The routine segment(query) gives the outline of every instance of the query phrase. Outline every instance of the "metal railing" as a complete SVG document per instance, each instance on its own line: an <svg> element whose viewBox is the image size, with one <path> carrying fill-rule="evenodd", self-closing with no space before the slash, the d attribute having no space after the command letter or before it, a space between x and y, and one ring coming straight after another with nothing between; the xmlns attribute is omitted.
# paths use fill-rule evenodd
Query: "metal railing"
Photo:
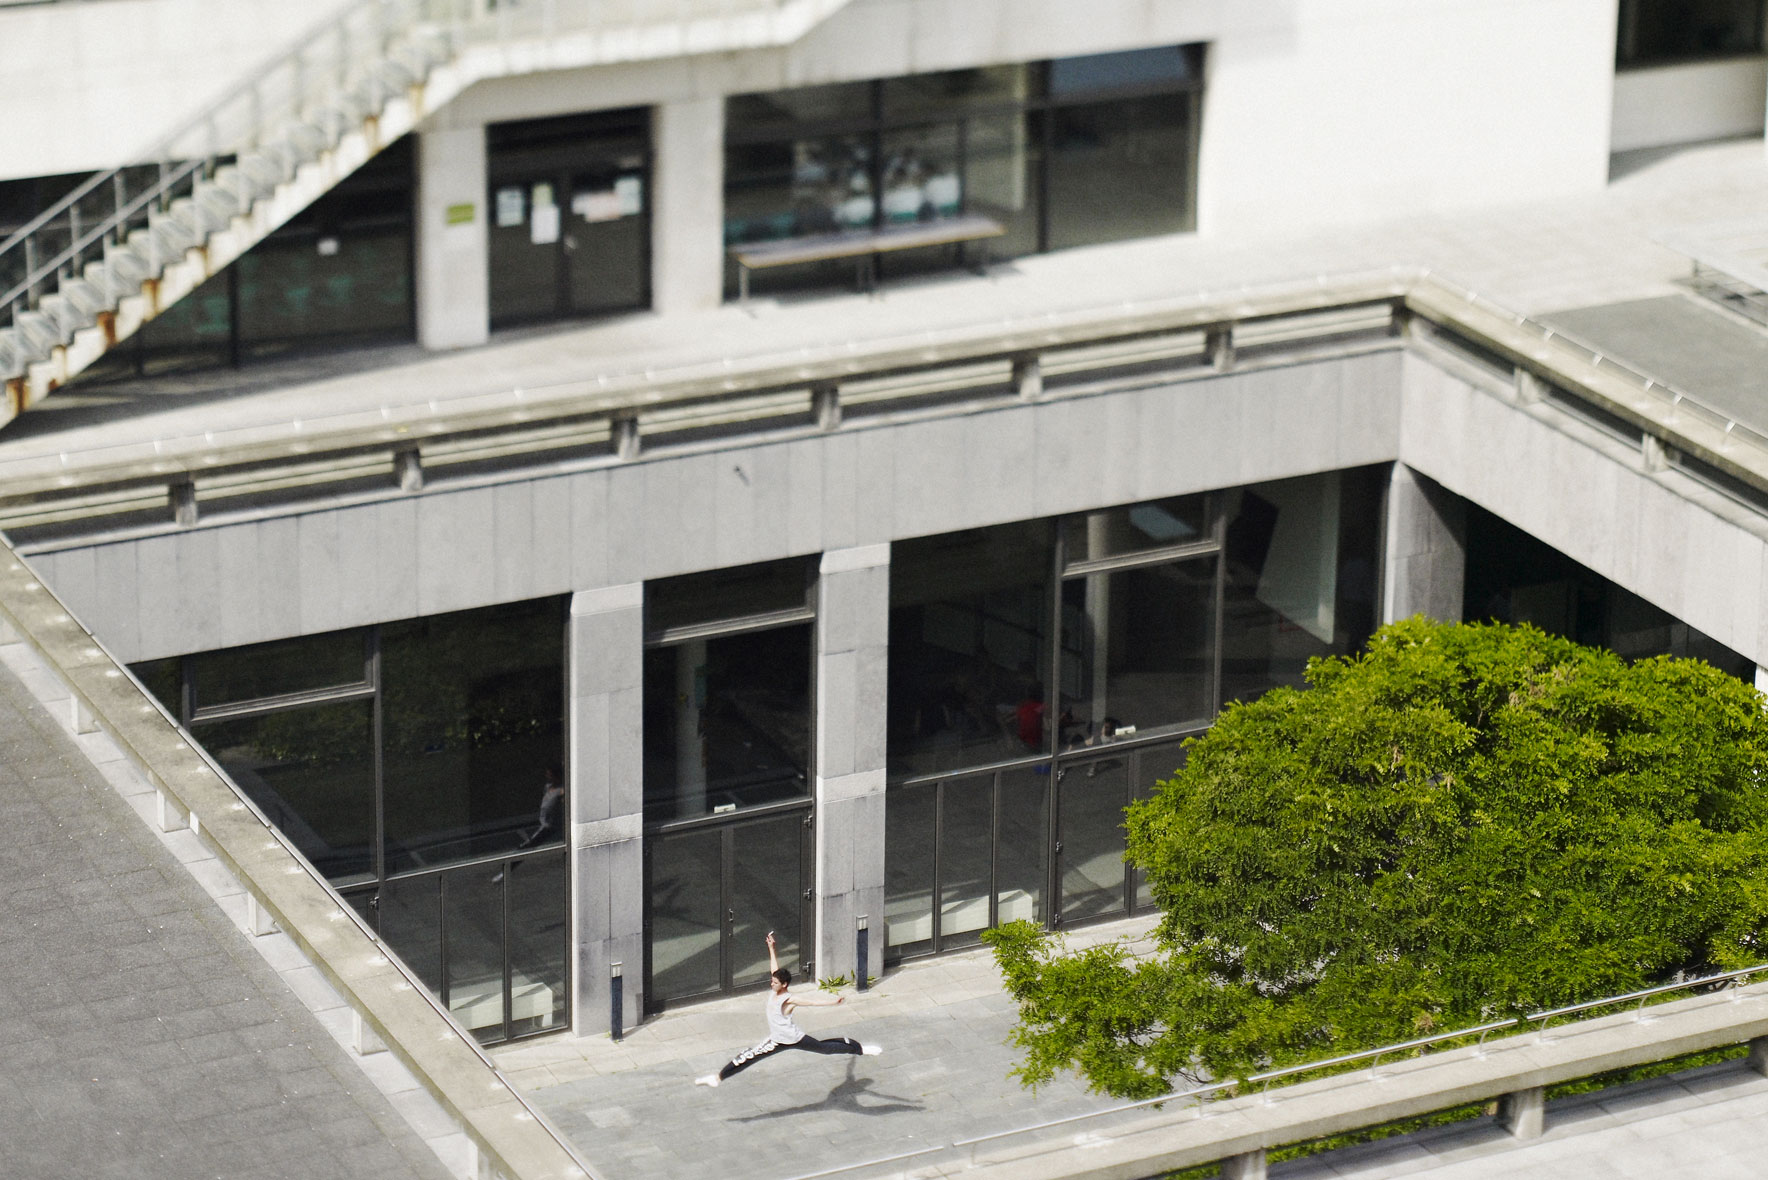
<svg viewBox="0 0 1768 1180"><path fill-rule="evenodd" d="M227 166L303 127L336 139L343 119L371 116L428 65L413 61L404 74L387 69L396 48L424 45L429 64L450 58L461 48L544 42L576 33L673 28L680 34L649 47L636 35L624 38L620 50L627 56L656 56L672 45L679 52L720 48L743 21L765 18L813 0L351 0L267 60L244 72L240 82L119 166L91 176L0 242L0 308L10 309L13 320L124 241ZM494 72L513 72L552 63L512 61L506 57ZM682 31L716 21L727 30L723 38ZM771 29L735 40L766 43ZM251 208L252 198L242 187L239 212ZM171 251L148 261L161 263L172 260Z"/></svg>
<svg viewBox="0 0 1768 1180"><path fill-rule="evenodd" d="M219 763L109 649L70 617L51 591L34 578L0 537L0 562L9 562L13 576L29 576L30 610L16 610L16 602L0 603L0 619L33 648L49 670L127 754L137 749L129 737L138 736L141 726L163 726L176 736L179 754L193 757L228 789L230 809L248 814L256 821L251 840L266 841L288 859L287 872L304 878L308 886L321 890L335 908L328 917L352 927L377 957L373 967L395 971L408 991L418 997L489 1074L495 1087L520 1106L523 1118L534 1123L583 1176L593 1179L601 1175L546 1115L527 1098L415 972L372 931L364 919ZM419 1079L457 1121L477 1151L495 1153L494 1141L476 1123L485 1113L482 1092L449 1094L421 1075ZM289 933L326 979L348 995L341 978L360 979L360 971L342 969L337 962L355 948L340 947L330 935L316 941L313 930L289 929ZM255 902L268 908L264 885L237 870L237 835L217 838L218 816L190 809L191 827L224 854L221 858ZM187 789L192 785L177 774L130 753L131 760L149 784L170 794L180 808L188 807ZM122 707L109 711L83 687L82 674L99 676L107 686L127 685ZM73 671L63 656L77 654L80 672Z"/></svg>
<svg viewBox="0 0 1768 1180"><path fill-rule="evenodd" d="M1351 1080L1352 1085L1379 1080L1378 1067L1383 1057L1475 1038L1474 1055L1484 1056L1487 1037L1494 1032L1537 1025L1534 1031L1542 1037L1549 1021L1567 1015L1638 1002L1635 1019L1645 1021L1645 1001L1654 997L1739 982L1768 970L1768 963L1755 966L1647 988L1354 1052L1205 1084L1161 1096L989 1133L793 1176L789 1180L813 1180L852 1173L940 1153L963 1155L974 1166L978 1146L1177 1103L1195 1101L1196 1118L1207 1117L1208 1100L1263 1083L1260 1095L1266 1104L1275 1100L1270 1093L1270 1083L1366 1061L1370 1063L1369 1073Z"/></svg>

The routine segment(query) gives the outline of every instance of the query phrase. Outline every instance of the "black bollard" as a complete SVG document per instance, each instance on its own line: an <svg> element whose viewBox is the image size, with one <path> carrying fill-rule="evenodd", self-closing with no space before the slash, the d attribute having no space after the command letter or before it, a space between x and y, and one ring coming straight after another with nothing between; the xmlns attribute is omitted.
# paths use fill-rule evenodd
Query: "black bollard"
<svg viewBox="0 0 1768 1180"><path fill-rule="evenodd" d="M623 965L619 962L611 963L610 996L611 1039L617 1042L623 1039L623 1022L622 1018L623 1002Z"/></svg>
<svg viewBox="0 0 1768 1180"><path fill-rule="evenodd" d="M861 992L868 990L869 963L869 942L868 915L858 915L856 934L856 988Z"/></svg>

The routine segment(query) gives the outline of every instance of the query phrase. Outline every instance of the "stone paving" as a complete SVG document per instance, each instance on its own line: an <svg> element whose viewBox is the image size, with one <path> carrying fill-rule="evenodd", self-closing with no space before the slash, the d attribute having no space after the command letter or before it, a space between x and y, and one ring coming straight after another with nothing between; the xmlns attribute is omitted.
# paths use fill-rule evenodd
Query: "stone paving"
<svg viewBox="0 0 1768 1180"><path fill-rule="evenodd" d="M736 1180L798 1176L1117 1105L1119 1100L1088 1093L1075 1078L1062 1078L1032 1094L1007 1075L1017 1058L1005 1041L1015 1016L986 950L914 962L888 972L865 994L846 989L841 1007L800 1009L798 1021L813 1036L846 1036L883 1045L883 1055L857 1058L792 1055L759 1063L713 1090L692 1082L765 1036L761 991L686 1007L652 1018L616 1044L605 1036L539 1041L493 1051L501 1068L610 1180L654 1180L712 1174ZM1071 945L1145 933L1151 920L1134 919L1090 928L1071 937Z"/></svg>
<svg viewBox="0 0 1768 1180"><path fill-rule="evenodd" d="M119 1180L442 1180L449 1175L438 1158L180 863L146 826L8 667L0 667L0 1175L12 1180L115 1177Z"/></svg>

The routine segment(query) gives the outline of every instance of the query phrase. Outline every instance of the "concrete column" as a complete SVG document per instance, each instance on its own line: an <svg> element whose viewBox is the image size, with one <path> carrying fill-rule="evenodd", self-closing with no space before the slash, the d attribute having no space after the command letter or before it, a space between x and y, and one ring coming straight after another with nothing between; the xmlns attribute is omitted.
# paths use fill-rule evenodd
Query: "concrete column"
<svg viewBox="0 0 1768 1180"><path fill-rule="evenodd" d="M1500 1120L1516 1139L1531 1139L1540 1137L1544 1130L1544 1087L1534 1087L1505 1095L1501 1103Z"/></svg>
<svg viewBox="0 0 1768 1180"><path fill-rule="evenodd" d="M1758 1037L1751 1040L1748 1045L1748 1055L1747 1062L1750 1068L1759 1074L1768 1076L1768 1037Z"/></svg>
<svg viewBox="0 0 1768 1180"><path fill-rule="evenodd" d="M1224 1180L1267 1180L1267 1152L1263 1148L1221 1160L1221 1175Z"/></svg>
<svg viewBox="0 0 1768 1180"><path fill-rule="evenodd" d="M883 938L886 655L889 606L889 546L881 544L824 553L820 569L816 628L815 795L815 845L816 973L820 979L854 973L857 915L868 915L871 938ZM882 943L874 940L868 955L874 975L882 959Z"/></svg>
<svg viewBox="0 0 1768 1180"><path fill-rule="evenodd" d="M654 108L652 126L653 167L652 220L652 300L655 311L671 314L714 308L722 303L724 255L723 232L723 167L724 105L720 96L660 104Z"/></svg>
<svg viewBox="0 0 1768 1180"><path fill-rule="evenodd" d="M1755 671L1754 684L1757 690L1765 695L1768 695L1768 668L1758 665Z"/></svg>
<svg viewBox="0 0 1768 1180"><path fill-rule="evenodd" d="M623 964L623 1028L636 1024L642 1013L643 958L642 765L642 584L631 584L573 594L568 627L569 815L571 838L571 944L574 949L573 1030L577 1035L606 1035L611 1027L610 966Z"/></svg>
<svg viewBox="0 0 1768 1180"><path fill-rule="evenodd" d="M420 130L417 146L417 181L415 297L419 341L425 348L443 350L482 344L489 338L488 224L485 131L482 124L450 125L445 111Z"/></svg>
<svg viewBox="0 0 1768 1180"><path fill-rule="evenodd" d="M1399 462L1393 468L1387 499L1381 623L1386 623L1421 613L1439 621L1456 622L1462 618L1465 565L1465 504L1459 497Z"/></svg>

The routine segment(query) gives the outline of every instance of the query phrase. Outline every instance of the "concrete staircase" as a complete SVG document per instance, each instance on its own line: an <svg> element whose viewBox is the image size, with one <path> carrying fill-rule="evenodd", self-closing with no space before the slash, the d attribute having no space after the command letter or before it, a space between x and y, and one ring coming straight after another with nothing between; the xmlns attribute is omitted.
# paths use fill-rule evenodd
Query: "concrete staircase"
<svg viewBox="0 0 1768 1180"><path fill-rule="evenodd" d="M790 43L848 0L398 0L359 0L302 37L297 44L131 163L92 177L0 244L0 375L5 391L0 427L48 395L227 265L474 82L494 76Z"/></svg>

